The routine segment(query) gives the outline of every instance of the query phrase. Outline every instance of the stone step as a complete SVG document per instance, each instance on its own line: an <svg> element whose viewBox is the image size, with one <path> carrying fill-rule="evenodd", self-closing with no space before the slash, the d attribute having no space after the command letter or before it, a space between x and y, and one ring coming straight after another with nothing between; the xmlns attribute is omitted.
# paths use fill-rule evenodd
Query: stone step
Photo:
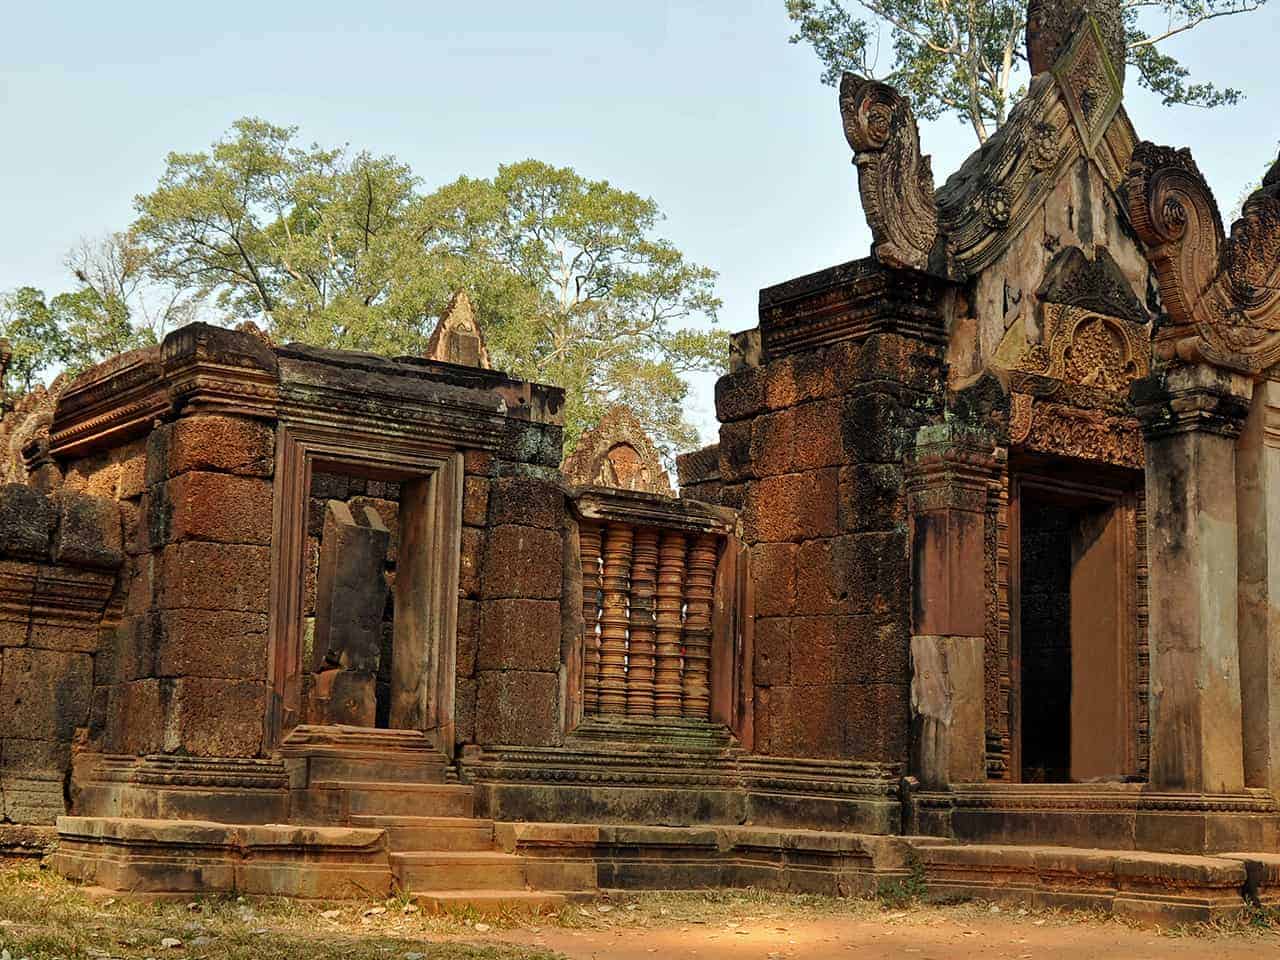
<svg viewBox="0 0 1280 960"><path fill-rule="evenodd" d="M445 890L464 891L522 890L526 887L525 858L511 854L487 852L422 851L418 852L391 854L391 865L400 889L419 892L429 892Z"/></svg>
<svg viewBox="0 0 1280 960"><path fill-rule="evenodd" d="M494 847L494 821L457 817L354 815L350 818L351 826L385 829L387 833L390 849L395 852L434 851L492 851Z"/></svg>
<svg viewBox="0 0 1280 960"><path fill-rule="evenodd" d="M554 913L564 907L572 897L581 895L544 891L512 890L439 890L426 892L414 892L410 894L412 901L428 911L439 913L461 912L494 915L516 912L541 913Z"/></svg>
<svg viewBox="0 0 1280 960"><path fill-rule="evenodd" d="M407 760L397 758L338 756L311 756L307 758L309 781L353 781L405 783L423 783L442 784L446 782L448 766L443 756L436 755L419 759Z"/></svg>
<svg viewBox="0 0 1280 960"><path fill-rule="evenodd" d="M314 781L311 786L315 791L336 793L345 792L348 798L347 813L351 815L471 817L474 809L474 790L471 786L451 784L421 784L373 781L335 781Z"/></svg>

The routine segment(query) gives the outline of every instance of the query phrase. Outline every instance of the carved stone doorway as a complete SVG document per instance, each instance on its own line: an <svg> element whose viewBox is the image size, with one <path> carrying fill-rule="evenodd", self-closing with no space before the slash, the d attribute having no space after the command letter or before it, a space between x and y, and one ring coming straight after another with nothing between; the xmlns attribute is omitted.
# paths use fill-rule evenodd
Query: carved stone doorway
<svg viewBox="0 0 1280 960"><path fill-rule="evenodd" d="M307 722L307 679L314 659L307 654L304 609L307 579L307 532L313 477L317 474L352 477L396 486L399 544L394 580L390 670L386 671L385 722L387 729L420 732L439 752L451 757L454 746L454 686L461 519L462 473L461 452L381 437L362 438L328 426L282 424L278 434L271 601L270 669L273 695L269 726L270 745L280 744L292 728Z"/></svg>
<svg viewBox="0 0 1280 960"><path fill-rule="evenodd" d="M1092 469L1032 459L1019 462L1010 470L1010 682L1011 780L1052 783L1134 779L1141 771L1140 729L1145 675L1145 640L1140 621L1140 588L1145 568L1140 552L1141 474L1136 471Z"/></svg>

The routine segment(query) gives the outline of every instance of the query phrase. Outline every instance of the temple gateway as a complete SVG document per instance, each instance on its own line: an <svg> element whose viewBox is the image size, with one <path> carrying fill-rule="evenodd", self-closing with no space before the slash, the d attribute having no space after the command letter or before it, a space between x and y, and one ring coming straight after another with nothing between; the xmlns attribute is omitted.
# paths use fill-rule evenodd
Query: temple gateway
<svg viewBox="0 0 1280 960"><path fill-rule="evenodd" d="M1033 81L1008 122L938 187L907 100L888 85L846 74L838 103L873 241L871 255L761 290L758 326L734 336L731 369L716 385L719 443L679 458L676 497L658 454L625 408L612 411L562 465L562 390L497 373L465 295L453 302L425 357L389 358L273 343L255 331L194 324L18 404L0 428L8 455L0 513L0 841L10 852L59 838L53 866L68 877L126 893L232 892L356 898L402 890L431 905L552 904L600 888L744 886L854 894L911 876L932 896L1018 897L1163 920L1207 920L1280 898L1280 160L1229 231L1190 153L1140 141L1123 107L1124 44L1118 5L1050 0L1029 41Z"/></svg>

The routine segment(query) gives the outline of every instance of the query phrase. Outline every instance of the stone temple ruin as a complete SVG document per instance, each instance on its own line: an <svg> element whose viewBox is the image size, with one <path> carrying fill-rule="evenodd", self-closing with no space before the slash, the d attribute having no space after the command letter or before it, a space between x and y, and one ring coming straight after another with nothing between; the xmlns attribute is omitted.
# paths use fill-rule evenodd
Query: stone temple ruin
<svg viewBox="0 0 1280 960"><path fill-rule="evenodd" d="M11 850L57 834L56 869L84 882L128 893L230 891L338 898L406 890L433 904L548 903L595 888L746 885L855 894L912 875L933 895L1011 896L1167 920L1207 919L1280 899L1280 392L1280 163L1228 232L1191 154L1139 141L1122 105L1123 46L1114 4L1041 3L1029 37L1034 81L1007 123L937 190L908 102L889 86L846 75L839 103L874 241L873 255L762 290L758 326L735 336L731 371L716 386L719 444L680 458L677 498L653 449L626 412L612 413L561 469L561 390L496 373L465 298L453 305L426 358L389 358L270 343L253 332L192 324L152 348L112 359L11 413L2 433L15 460L0 495L0 835Z"/></svg>

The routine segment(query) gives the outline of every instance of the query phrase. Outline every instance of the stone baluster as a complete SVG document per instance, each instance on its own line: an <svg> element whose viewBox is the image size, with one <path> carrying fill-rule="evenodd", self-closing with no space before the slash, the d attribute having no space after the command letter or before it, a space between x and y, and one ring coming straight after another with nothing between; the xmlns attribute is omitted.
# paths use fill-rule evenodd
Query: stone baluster
<svg viewBox="0 0 1280 960"><path fill-rule="evenodd" d="M695 539L689 552L685 594L686 609L682 715L689 719L708 719L710 706L710 676L712 613L715 569L717 558L717 538L710 534L702 534Z"/></svg>
<svg viewBox="0 0 1280 960"><path fill-rule="evenodd" d="M655 714L659 717L681 717L682 689L681 683L684 587L686 545L684 533L669 530L663 532L659 546L656 615Z"/></svg>
<svg viewBox="0 0 1280 960"><path fill-rule="evenodd" d="M579 536L582 571L583 597L583 668L584 712L587 716L598 712L598 690L600 667L600 640L598 634L600 611L601 571L601 551L602 537L600 527L584 522L580 526Z"/></svg>
<svg viewBox="0 0 1280 960"><path fill-rule="evenodd" d="M630 637L627 684L627 715L631 717L653 717L655 710L655 696L654 683L656 646L655 597L657 582L658 548L658 531L650 526L636 530L631 578L630 611Z"/></svg>
<svg viewBox="0 0 1280 960"><path fill-rule="evenodd" d="M598 712L602 715L622 715L626 712L628 616L628 602L634 528L625 523L610 523L605 530L603 552L603 596L600 641L600 668L598 688Z"/></svg>

